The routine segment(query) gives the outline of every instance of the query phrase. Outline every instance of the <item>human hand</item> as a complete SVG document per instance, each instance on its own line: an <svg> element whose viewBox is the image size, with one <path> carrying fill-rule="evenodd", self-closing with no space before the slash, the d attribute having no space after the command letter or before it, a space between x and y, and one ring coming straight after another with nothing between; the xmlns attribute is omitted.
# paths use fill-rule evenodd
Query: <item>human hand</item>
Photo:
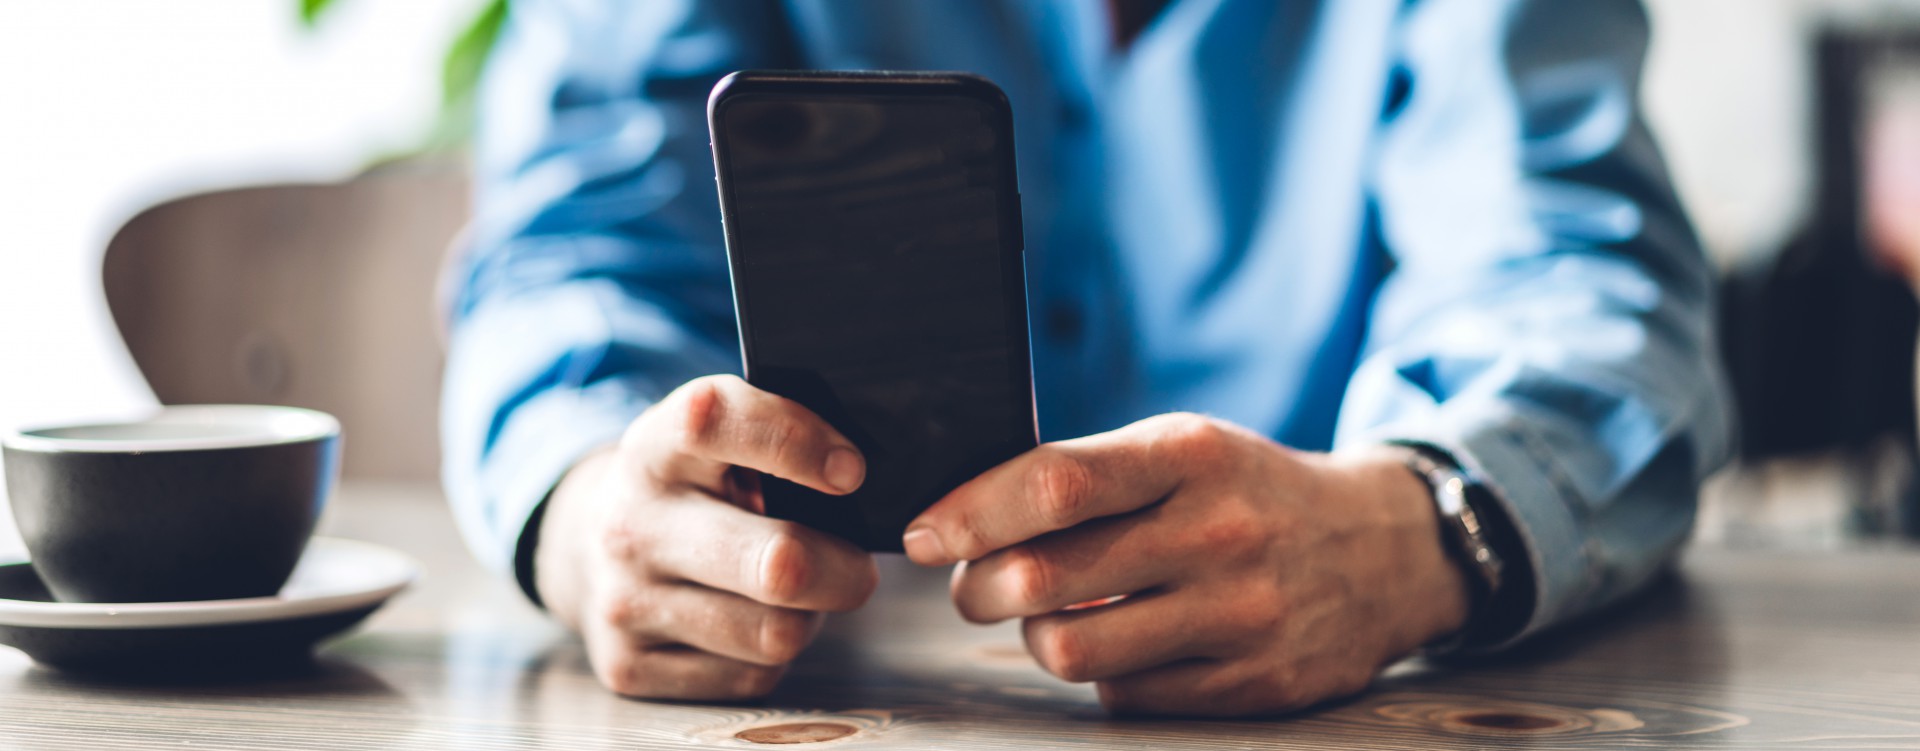
<svg viewBox="0 0 1920 751"><path fill-rule="evenodd" d="M952 582L952 598L965 619L984 623L1022 617L1027 647L1044 669L1070 682L1096 682L1101 702L1114 711L1203 715L1239 715L1287 711L1363 690L1382 666L1463 625L1469 608L1465 575L1445 554L1430 491L1404 467L1398 450L1383 448L1327 455L1294 451L1234 425L1196 415L1176 414L1150 418L1109 433L1041 446L995 468L951 492L910 525L904 541L910 558L926 566L960 563ZM1121 595L1118 602L1075 608Z"/></svg>
<svg viewBox="0 0 1920 751"><path fill-rule="evenodd" d="M536 552L536 586L550 611L582 635L596 676L613 691L635 697L722 700L750 698L767 693L819 629L823 612L852 610L865 602L878 582L873 557L846 542L790 522L766 518L754 469L825 492L844 495L864 480L865 463L853 444L806 408L727 375L688 382L638 417L618 445L587 458L572 470L550 497Z"/></svg>

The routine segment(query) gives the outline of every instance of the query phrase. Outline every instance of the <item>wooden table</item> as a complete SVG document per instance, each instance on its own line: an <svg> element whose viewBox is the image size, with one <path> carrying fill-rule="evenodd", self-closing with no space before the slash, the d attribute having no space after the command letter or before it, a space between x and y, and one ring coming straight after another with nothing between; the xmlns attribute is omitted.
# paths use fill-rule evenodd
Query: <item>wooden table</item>
<svg viewBox="0 0 1920 751"><path fill-rule="evenodd" d="M311 673L238 684L136 685L76 677L35 667L21 654L0 647L0 748L454 748L631 749L758 746L739 736L786 741L850 733L821 746L927 748L1263 748L1314 749L1643 748L1920 749L1920 552L1909 548L1794 554L1699 550L1687 555L1679 576L1622 611L1490 663L1450 668L1413 662L1397 666L1363 697L1289 718L1254 721L1116 720L1101 711L1090 688L1052 680L1023 655L1016 626L966 626L945 602L944 573L887 564L881 590L867 610L835 621L769 700L751 706L654 703L617 698L596 685L578 644L521 601L513 587L471 564L437 495L429 489L350 485L330 513L326 532L406 549L425 563L428 578L357 632L326 646Z"/></svg>

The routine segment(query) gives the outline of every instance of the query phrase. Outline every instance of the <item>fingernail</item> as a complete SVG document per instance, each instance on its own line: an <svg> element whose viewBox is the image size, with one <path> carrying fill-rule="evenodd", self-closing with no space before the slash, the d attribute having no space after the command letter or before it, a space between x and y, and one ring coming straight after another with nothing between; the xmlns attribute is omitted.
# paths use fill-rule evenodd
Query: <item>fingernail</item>
<svg viewBox="0 0 1920 751"><path fill-rule="evenodd" d="M850 493L857 489L864 479L864 462L857 452L848 448L837 448L831 451L823 467L824 478L830 486L843 493Z"/></svg>
<svg viewBox="0 0 1920 751"><path fill-rule="evenodd" d="M906 531L903 540L903 545L909 558L922 565L942 565L951 561L941 540L931 529L923 527Z"/></svg>

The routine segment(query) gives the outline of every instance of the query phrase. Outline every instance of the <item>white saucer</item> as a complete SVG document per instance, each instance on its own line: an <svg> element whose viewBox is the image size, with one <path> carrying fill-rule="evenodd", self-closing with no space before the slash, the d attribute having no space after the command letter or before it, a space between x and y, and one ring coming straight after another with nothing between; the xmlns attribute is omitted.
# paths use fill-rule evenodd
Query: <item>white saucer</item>
<svg viewBox="0 0 1920 751"><path fill-rule="evenodd" d="M118 669L189 663L197 667L305 655L318 640L351 627L416 579L420 568L406 554L366 542L313 537L288 583L277 596L213 601L153 603L54 603L28 564L0 565L0 643L18 648L44 663L69 666Z"/></svg>

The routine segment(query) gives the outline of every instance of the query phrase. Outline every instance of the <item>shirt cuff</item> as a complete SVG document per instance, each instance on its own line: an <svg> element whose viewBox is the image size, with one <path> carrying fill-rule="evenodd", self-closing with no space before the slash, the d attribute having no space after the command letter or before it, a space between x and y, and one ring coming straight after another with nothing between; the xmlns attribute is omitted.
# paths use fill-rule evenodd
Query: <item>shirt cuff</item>
<svg viewBox="0 0 1920 751"><path fill-rule="evenodd" d="M610 379L583 387L547 391L515 407L490 446L478 477L458 477L450 470L446 482L456 495L456 507L468 511L460 520L471 547L491 569L512 572L524 592L536 605L540 603L533 577L532 554L537 543L538 523L545 501L566 473L591 452L615 443L648 402L627 385Z"/></svg>

